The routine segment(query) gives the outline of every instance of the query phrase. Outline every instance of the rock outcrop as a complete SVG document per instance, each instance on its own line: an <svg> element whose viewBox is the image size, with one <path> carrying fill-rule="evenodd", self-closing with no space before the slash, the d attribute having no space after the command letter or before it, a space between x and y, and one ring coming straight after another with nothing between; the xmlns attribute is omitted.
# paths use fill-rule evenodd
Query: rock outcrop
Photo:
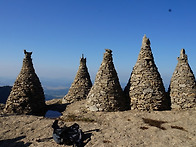
<svg viewBox="0 0 196 147"><path fill-rule="evenodd" d="M87 97L87 102L86 107L91 111L114 111L127 110L129 106L129 102L124 95L124 94L120 85L116 70L113 63L112 52L110 49L106 49L106 51L104 54L103 60L101 65L97 73L94 84L91 89Z"/></svg>
<svg viewBox="0 0 196 147"><path fill-rule="evenodd" d="M169 93L171 98L171 105L172 109L184 109L196 107L196 84L194 75L188 63L188 59L184 49L182 49L180 55L181 56L177 58L178 60L178 62L174 72L172 76L169 89Z"/></svg>
<svg viewBox="0 0 196 147"><path fill-rule="evenodd" d="M155 64L153 56L150 45L150 40L144 35L140 52L136 63L134 67L127 85L125 88L125 92L127 96L131 99L131 109L147 110L163 110L168 108L167 104L168 102L166 98L165 90L161 77Z"/></svg>
<svg viewBox="0 0 196 147"><path fill-rule="evenodd" d="M83 57L83 54L81 59L80 57L80 63L78 71L72 84L67 94L62 100L62 103L72 103L72 102L84 99L86 99L87 96L89 92L91 87L92 87L92 84L89 73L88 74L88 69L86 65L86 58Z"/></svg>
<svg viewBox="0 0 196 147"><path fill-rule="evenodd" d="M32 52L27 52L24 49L25 57L23 61L23 65L19 75L18 76L15 82L11 92L7 100L4 112L9 113L24 114L43 115L45 114L45 109L46 109L44 92L39 79L35 72L32 61L31 56Z"/></svg>

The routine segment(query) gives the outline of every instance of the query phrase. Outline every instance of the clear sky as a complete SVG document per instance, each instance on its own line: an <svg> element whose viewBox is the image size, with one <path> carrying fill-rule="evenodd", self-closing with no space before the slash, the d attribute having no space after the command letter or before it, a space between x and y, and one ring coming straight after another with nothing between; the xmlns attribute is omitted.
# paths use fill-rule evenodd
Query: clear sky
<svg viewBox="0 0 196 147"><path fill-rule="evenodd" d="M146 34L147 37L150 38L152 51L154 56L155 62L166 86L168 84L177 63L177 58L182 48L185 48L189 61L189 63L194 73L196 73L196 5L196 0L0 0L0 77L5 78L11 78L16 79L22 67L22 61L24 57L23 50L33 51L32 56L35 70L41 81L44 79L61 79L61 82L73 81L79 65L79 60L82 53L87 59L87 65L92 81L93 81L102 61L104 49L108 48L113 51L113 60L121 83L127 83L131 73L132 69L136 62L140 49L143 35Z"/></svg>

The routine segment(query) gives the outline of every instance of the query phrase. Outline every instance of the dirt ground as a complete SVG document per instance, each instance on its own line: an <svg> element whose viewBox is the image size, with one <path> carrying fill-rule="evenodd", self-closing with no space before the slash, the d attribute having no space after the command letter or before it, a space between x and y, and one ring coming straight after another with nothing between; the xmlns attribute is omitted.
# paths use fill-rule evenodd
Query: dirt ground
<svg viewBox="0 0 196 147"><path fill-rule="evenodd" d="M85 134L84 146L87 147L177 147L175 146L184 147L196 147L196 111L195 109L180 111L163 111L143 112L132 110L121 112L89 112L85 110L84 105L85 101L81 101L67 106L66 110L63 112L63 116L60 117L59 125L62 126L64 125L69 126L76 122L80 125L80 127ZM28 115L0 115L0 146L13 147L17 146L20 147L28 147L26 146L35 147L54 147L67 146L65 145L60 145L56 144L52 137L53 128L51 127L55 119Z"/></svg>

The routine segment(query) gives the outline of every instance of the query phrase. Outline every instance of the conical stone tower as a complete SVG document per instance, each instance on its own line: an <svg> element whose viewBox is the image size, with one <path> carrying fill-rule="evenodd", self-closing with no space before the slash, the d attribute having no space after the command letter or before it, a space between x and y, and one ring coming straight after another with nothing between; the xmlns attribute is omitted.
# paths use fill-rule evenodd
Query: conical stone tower
<svg viewBox="0 0 196 147"><path fill-rule="evenodd" d="M131 74L131 76L126 87L125 86L125 91L126 95L130 97L131 101L131 109L147 110L160 110L167 109L167 104L165 90L161 77L155 64L153 56L150 45L150 40L144 35L140 52L136 63Z"/></svg>
<svg viewBox="0 0 196 147"><path fill-rule="evenodd" d="M196 107L196 84L194 75L188 63L188 59L184 49L182 49L180 55L181 56L176 59L178 59L178 63L172 76L169 89L169 93L171 98L171 105L172 109L184 109Z"/></svg>
<svg viewBox="0 0 196 147"><path fill-rule="evenodd" d="M108 49L106 49L106 51L104 54L103 60L101 65L96 76L94 84L91 89L89 93L87 98L87 102L86 106L88 110L93 111L113 111L126 110L128 109L129 101L130 100L126 100L126 99L120 85L118 77L116 71L114 67L112 56L112 51Z"/></svg>
<svg viewBox="0 0 196 147"><path fill-rule="evenodd" d="M88 71L86 64L86 58L83 57L83 54L81 59L80 57L80 63L78 71L75 77L74 81L71 86L69 90L67 95L65 95L64 99L63 97L62 103L72 103L72 102L84 99L86 99L87 96L89 92L91 87L92 87L92 83Z"/></svg>
<svg viewBox="0 0 196 147"><path fill-rule="evenodd" d="M7 113L28 114L39 115L44 115L46 106L45 103L45 98L42 86L41 85L40 81L35 72L32 61L31 56L32 52L26 52L26 50L24 50L25 57L23 61L23 65L19 75L18 76L15 82L11 92L7 100L6 105L4 111Z"/></svg>

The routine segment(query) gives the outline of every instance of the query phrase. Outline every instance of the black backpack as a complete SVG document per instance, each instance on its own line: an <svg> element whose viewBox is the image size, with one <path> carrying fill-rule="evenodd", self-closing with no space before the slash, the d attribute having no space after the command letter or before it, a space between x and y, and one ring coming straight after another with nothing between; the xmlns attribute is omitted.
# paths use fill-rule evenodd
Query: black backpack
<svg viewBox="0 0 196 147"><path fill-rule="evenodd" d="M83 133L81 129L79 129L79 125L76 123L75 123L71 126L70 127L66 127L60 128L58 125L58 120L55 120L52 126L53 130L53 138L57 144L61 144L72 145L75 147L81 147L83 146L83 142L82 137L83 139Z"/></svg>

